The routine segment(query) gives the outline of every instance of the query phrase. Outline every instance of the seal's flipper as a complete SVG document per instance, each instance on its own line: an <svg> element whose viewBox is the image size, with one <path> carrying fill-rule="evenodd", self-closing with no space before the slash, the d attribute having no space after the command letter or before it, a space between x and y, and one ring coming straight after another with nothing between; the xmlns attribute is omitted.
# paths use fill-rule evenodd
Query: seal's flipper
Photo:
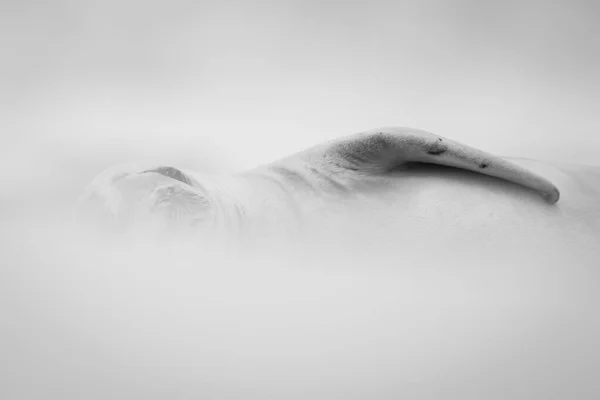
<svg viewBox="0 0 600 400"><path fill-rule="evenodd" d="M549 203L553 204L558 201L560 194L556 186L546 179L513 163L488 153L425 131L408 128L382 128L354 135L331 142L322 149L326 159L350 170L372 173L385 173L403 164L410 162L419 162L451 166L503 179L542 192Z"/></svg>

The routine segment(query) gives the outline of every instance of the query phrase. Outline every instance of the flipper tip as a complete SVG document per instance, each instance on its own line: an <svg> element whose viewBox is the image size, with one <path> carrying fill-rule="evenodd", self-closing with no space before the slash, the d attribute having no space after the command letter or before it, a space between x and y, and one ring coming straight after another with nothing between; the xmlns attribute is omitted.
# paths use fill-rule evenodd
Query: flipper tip
<svg viewBox="0 0 600 400"><path fill-rule="evenodd" d="M554 187L552 191L546 194L546 198L547 200L550 204L554 204L557 203L560 198L560 190L559 192L558 188Z"/></svg>

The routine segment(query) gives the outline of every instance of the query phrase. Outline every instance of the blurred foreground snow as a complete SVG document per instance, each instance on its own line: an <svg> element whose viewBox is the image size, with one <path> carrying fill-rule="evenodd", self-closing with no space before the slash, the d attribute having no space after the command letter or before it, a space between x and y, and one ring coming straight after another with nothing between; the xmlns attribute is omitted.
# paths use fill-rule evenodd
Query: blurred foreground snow
<svg viewBox="0 0 600 400"><path fill-rule="evenodd" d="M450 260L454 255L430 253L428 264L400 246L387 253L374 253L357 245L343 258L313 257L311 262L276 253L236 261L194 245L172 245L164 249L141 241L120 241L73 232L68 222L71 201L102 160L37 160L50 168L36 176L23 169L16 171L3 194L1 239L0 302L2 355L0 392L5 399L239 399L310 399L483 398L592 398L600 389L591 376L600 366L596 347L599 330L594 306L576 291L584 282L575 276L569 292L557 292L552 285L539 285L540 272L506 265L502 270L483 263L435 264L435 260ZM508 387L520 395L507 395Z"/></svg>

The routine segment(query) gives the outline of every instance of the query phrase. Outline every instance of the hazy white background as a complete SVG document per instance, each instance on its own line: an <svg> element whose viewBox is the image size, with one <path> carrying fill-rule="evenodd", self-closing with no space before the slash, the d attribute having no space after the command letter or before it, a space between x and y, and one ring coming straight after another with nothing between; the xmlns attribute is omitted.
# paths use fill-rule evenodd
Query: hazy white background
<svg viewBox="0 0 600 400"><path fill-rule="evenodd" d="M400 288L392 287L393 277L356 277L364 290L356 295L352 283L340 278L305 276L274 289L262 277L247 277L259 290L212 276L200 288L178 274L165 276L159 265L147 271L123 261L102 270L103 255L82 254L82 266L64 254L68 249L41 246L39 239L53 233L40 216L66 216L71 201L92 176L110 164L123 161L162 162L203 170L230 171L268 161L335 136L386 125L419 127L498 154L600 165L600 3L593 1L271 1L5 1L0 2L0 160L3 272L2 309L6 347L2 389L25 398L94 398L196 398L198 393L212 393L219 398L251 398L269 387L275 399L289 387L304 388L297 398L314 398L354 382L357 389L343 398L374 398L371 388L381 388L380 396L399 390L428 397L472 394L472 398L512 398L505 390L512 387L516 398L597 398L598 386L583 371L598 371L598 357L590 356L596 336L584 323L588 310L548 293L536 298L536 277L485 275L458 281L449 275L439 277L441 288L417 274ZM270 294L296 306L270 305ZM247 297L263 308L248 314ZM313 303L301 303L306 290L314 295ZM198 302L209 308L205 315L194 308ZM580 289L586 279L571 277ZM342 300L331 297L332 286ZM396 324L398 314L408 324ZM345 340L339 332L353 332Z"/></svg>
<svg viewBox="0 0 600 400"><path fill-rule="evenodd" d="M2 1L0 27L1 62L2 170L26 176L65 173L98 159L97 169L106 162L160 152L159 160L172 160L201 169L208 160L225 161L224 165L239 168L270 160L331 137L380 126L393 125L423 128L499 154L599 164L596 154L600 147L600 5L593 1L388 1L234 1Z"/></svg>

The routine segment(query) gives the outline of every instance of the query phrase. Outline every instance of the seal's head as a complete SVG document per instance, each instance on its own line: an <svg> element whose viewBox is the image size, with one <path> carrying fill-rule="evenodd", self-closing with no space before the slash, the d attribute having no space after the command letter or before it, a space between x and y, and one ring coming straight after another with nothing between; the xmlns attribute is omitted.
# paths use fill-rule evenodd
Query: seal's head
<svg viewBox="0 0 600 400"><path fill-rule="evenodd" d="M133 233L134 235L171 236L175 233L180 234L194 234L207 233L213 228L215 217L213 202L208 195L206 190L191 176L174 167L160 167L144 170L129 165L112 167L98 175L86 189L77 202L74 215L78 224L84 223L92 230L108 231L114 233Z"/></svg>
<svg viewBox="0 0 600 400"><path fill-rule="evenodd" d="M182 182L172 182L157 187L139 201L135 210L135 222L138 227L151 224L161 232L188 234L204 232L210 229L214 223L214 209L208 197L200 190Z"/></svg>

